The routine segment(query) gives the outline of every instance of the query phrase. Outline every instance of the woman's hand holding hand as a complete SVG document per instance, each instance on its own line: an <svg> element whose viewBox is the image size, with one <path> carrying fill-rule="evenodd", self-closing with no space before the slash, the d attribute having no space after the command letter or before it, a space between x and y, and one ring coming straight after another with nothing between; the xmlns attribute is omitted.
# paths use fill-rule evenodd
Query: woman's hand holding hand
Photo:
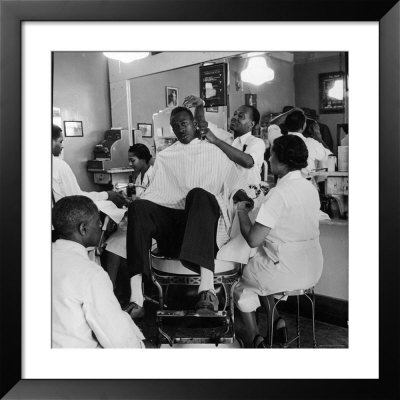
<svg viewBox="0 0 400 400"><path fill-rule="evenodd" d="M255 204L248 201L241 201L237 203L236 204L236 209L238 213L241 212L243 212L247 214L253 209L254 205Z"/></svg>

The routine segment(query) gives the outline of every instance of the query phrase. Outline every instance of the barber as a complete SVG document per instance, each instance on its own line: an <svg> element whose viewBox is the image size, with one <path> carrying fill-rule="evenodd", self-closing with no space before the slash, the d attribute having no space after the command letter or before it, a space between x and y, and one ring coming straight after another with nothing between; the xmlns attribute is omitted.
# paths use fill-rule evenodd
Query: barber
<svg viewBox="0 0 400 400"><path fill-rule="evenodd" d="M199 126L202 136L221 150L247 174L247 184L259 184L261 180L260 173L264 158L265 148L265 144L263 140L252 135L253 128L259 123L260 117L260 113L255 107L247 105L240 106L234 113L231 119L230 128L234 135L234 139L231 145L226 141L219 137L227 136L228 132L215 126L214 124L209 123L205 120L204 109L205 102L199 97L190 94L183 102L183 106L190 107L195 107L194 117Z"/></svg>

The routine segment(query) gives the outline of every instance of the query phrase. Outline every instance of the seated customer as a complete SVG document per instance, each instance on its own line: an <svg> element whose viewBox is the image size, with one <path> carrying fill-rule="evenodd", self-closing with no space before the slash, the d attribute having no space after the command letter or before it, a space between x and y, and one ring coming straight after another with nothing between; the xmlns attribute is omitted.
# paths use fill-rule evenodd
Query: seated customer
<svg viewBox="0 0 400 400"><path fill-rule="evenodd" d="M149 185L153 175L153 166L150 165L150 161L152 157L150 151L146 145L139 143L130 147L128 155L130 165L138 174L135 182L136 188L136 194L132 196L132 200L142 197L141 196ZM126 222L125 218L119 225L117 230L107 241L106 249L107 253L107 271L115 289L117 275L120 265L126 262Z"/></svg>
<svg viewBox="0 0 400 400"><path fill-rule="evenodd" d="M195 119L200 126L203 137L201 139L206 139L221 150L234 162L235 162L249 185L258 185L261 181L260 171L264 160L265 144L261 138L255 137L252 133L253 129L258 125L260 118L260 113L255 107L248 105L241 105L234 113L230 122L230 131L233 132L234 139L231 145L227 141L222 139L229 136L228 132L205 120L204 107L204 101L200 98L193 95L186 97L183 104L189 107L195 107Z"/></svg>
<svg viewBox="0 0 400 400"><path fill-rule="evenodd" d="M213 274L215 266L214 261L219 246L226 242L229 237L224 235L224 241L216 235L217 229L222 228L229 218L221 218L221 214L227 216L228 196L236 192L232 188L243 188L237 167L218 147L199 139L192 112L184 107L177 107L171 111L170 123L178 141L158 154L154 166L154 176L150 185L141 198L130 204L128 211L127 252L128 268L133 279L132 300L139 315L143 304L142 281L142 273L149 274L149 250L154 237L162 255L179 258L189 268L196 272L200 272L199 300L195 308L200 312L214 312L218 310L218 301L214 288Z"/></svg>
<svg viewBox="0 0 400 400"><path fill-rule="evenodd" d="M250 221L248 214L252 207L247 202L238 202L237 207L241 232L250 247L257 248L256 253L249 261L235 290L235 301L246 328L244 339L246 347L265 347L264 340L259 334L254 311L260 306L259 295L265 301L267 311L272 306L274 293L312 287L317 283L322 273L323 259L319 238L319 214L320 204L318 192L310 181L302 177L300 170L307 165L308 152L304 141L296 136L288 134L275 139L270 159L272 173L278 175L279 179L276 186L270 190L258 213L254 225ZM274 325L277 329L285 329L284 319L278 319Z"/></svg>
<svg viewBox="0 0 400 400"><path fill-rule="evenodd" d="M52 348L92 348L101 347L105 348L144 347L143 336L138 328L127 313L123 311L114 295L111 282L106 272L97 264L89 260L87 251L88 247L97 245L101 235L101 224L98 210L93 201L84 196L68 196L59 200L55 205L52 212L52 222L59 238L52 246Z"/></svg>

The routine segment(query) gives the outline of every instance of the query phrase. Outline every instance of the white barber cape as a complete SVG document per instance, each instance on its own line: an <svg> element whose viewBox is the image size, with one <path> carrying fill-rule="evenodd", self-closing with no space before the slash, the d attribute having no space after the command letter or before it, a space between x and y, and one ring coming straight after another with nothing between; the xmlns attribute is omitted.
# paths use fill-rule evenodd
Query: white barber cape
<svg viewBox="0 0 400 400"><path fill-rule="evenodd" d="M52 246L52 348L143 348L143 335L127 313L122 310L113 292L111 280L102 267L89 260L86 249L81 245L73 241L59 239Z"/></svg>

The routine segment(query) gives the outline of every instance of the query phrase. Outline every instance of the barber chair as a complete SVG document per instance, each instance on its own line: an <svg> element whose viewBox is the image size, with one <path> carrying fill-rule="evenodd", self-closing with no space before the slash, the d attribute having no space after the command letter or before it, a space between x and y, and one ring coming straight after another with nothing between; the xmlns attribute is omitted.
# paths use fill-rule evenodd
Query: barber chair
<svg viewBox="0 0 400 400"><path fill-rule="evenodd" d="M214 284L219 301L219 309L217 313L201 314L194 312L195 305L198 299L198 287L200 283L200 275L187 268L178 260L160 256L154 251L149 254L151 278L158 290L159 306L156 316L156 323L158 331L158 345L167 344L171 347L175 344L216 344L234 344L235 338L233 323L234 319L233 290L240 277L241 269L241 264L227 261L215 260Z"/></svg>

